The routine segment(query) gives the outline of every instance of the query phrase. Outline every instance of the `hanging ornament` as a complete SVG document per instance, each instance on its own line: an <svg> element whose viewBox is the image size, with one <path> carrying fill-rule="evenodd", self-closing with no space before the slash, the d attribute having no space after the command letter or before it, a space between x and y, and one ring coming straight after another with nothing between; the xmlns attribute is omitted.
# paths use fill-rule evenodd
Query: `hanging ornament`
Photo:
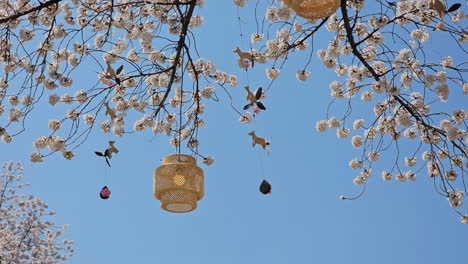
<svg viewBox="0 0 468 264"><path fill-rule="evenodd" d="M100 198L106 200L104 199L108 199L110 196L111 192L107 186L105 186L101 189L100 194Z"/></svg>
<svg viewBox="0 0 468 264"><path fill-rule="evenodd" d="M261 145L263 149L267 149L265 148L271 144L265 139L261 137L256 136L255 131L252 131L248 133L252 138L252 147L255 147L256 144Z"/></svg>
<svg viewBox="0 0 468 264"><path fill-rule="evenodd" d="M341 0L283 0L284 4L295 11L297 15L310 20L328 17L329 16L336 12L340 5Z"/></svg>
<svg viewBox="0 0 468 264"><path fill-rule="evenodd" d="M324 18L329 16L333 14L337 10L340 5L340 0L293 0L293 8L296 14L307 19L315 19Z"/></svg>
<svg viewBox="0 0 468 264"><path fill-rule="evenodd" d="M271 184L265 180L263 180L259 188L260 192L265 195L270 194L271 192L271 188L272 190Z"/></svg>
<svg viewBox="0 0 468 264"><path fill-rule="evenodd" d="M204 174L201 168L197 167L195 158L189 155L181 154L172 154L164 158L161 166L156 169L154 173L154 196L161 201L160 207L167 211L175 213L182 213L189 212L197 208L197 201L201 200L204 194Z"/></svg>
<svg viewBox="0 0 468 264"><path fill-rule="evenodd" d="M109 141L109 146L104 152L104 153L96 151L95 152L96 155L99 156L104 157L106 162L109 167L111 166L109 160L110 159L112 158L112 154L115 153L119 153L119 151L114 145L115 141Z"/></svg>

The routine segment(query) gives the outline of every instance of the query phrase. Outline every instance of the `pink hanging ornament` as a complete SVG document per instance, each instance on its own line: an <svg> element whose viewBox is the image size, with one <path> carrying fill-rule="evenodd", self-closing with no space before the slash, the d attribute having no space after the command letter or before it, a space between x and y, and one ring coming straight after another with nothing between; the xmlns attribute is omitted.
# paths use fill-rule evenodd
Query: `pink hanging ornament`
<svg viewBox="0 0 468 264"><path fill-rule="evenodd" d="M101 189L100 194L100 198L103 199L108 199L110 196L111 192L107 186L105 186Z"/></svg>

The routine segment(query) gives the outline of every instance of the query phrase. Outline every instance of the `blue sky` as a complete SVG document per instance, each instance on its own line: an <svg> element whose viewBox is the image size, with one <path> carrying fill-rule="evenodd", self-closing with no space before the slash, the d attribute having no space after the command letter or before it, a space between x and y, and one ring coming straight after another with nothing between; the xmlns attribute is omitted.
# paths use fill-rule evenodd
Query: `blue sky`
<svg viewBox="0 0 468 264"><path fill-rule="evenodd" d="M330 100L328 84L334 77L334 72L326 70L315 56L310 66L311 76L307 82L300 83L295 80L295 71L306 63L298 55L289 60L264 102L268 110L259 114L254 123L247 125L241 124L221 88L216 88L222 102L207 102L206 126L200 130L201 151L216 159L211 167L202 166L205 173L205 196L195 211L185 214L172 214L159 209L159 202L152 196L153 172L163 157L174 152L165 136L155 136L149 131L129 135L121 139L96 131L77 152L73 161L66 161L58 154L39 164L30 164L29 159L33 139L48 132L47 119L62 117L49 106L42 106L28 121L28 130L14 139L14 144L1 144L0 160L24 161L25 180L31 183L30 192L41 197L57 214L54 220L59 224L70 224L63 238L76 240L75 255L68 263L222 263L370 263L462 263L468 259L468 228L460 222L444 197L437 195L431 180L421 172L416 182L383 182L377 169L369 182L364 196L354 201L339 201L339 195L352 196L361 192L351 181L358 174L347 166L348 161L361 153L351 147L350 140L337 140L335 132L317 133L314 122L326 118L326 108ZM207 1L203 9L196 11L205 17L204 26L196 30L200 56L213 60L219 69L239 75L239 87L229 89L240 109L243 102L243 86L248 83L245 73L237 68L236 58L232 50L237 46L247 50L254 24L243 24L244 39L240 38L236 10L230 1ZM109 139L116 139L120 153L113 157L111 170L92 152L104 149ZM270 157L258 147L253 149L247 133L254 129L259 135L272 140ZM259 65L249 72L249 84L253 87L267 84L263 66ZM258 192L258 186L264 178L273 184L273 194L265 196ZM97 194L105 183L113 191L109 200L101 200ZM432 44L435 49L444 45L442 32L435 32ZM323 35L316 37L315 47L326 47L328 33L321 31ZM74 86L87 86L87 74L94 77L94 68L81 71L83 81ZM450 107L466 106L466 99L452 100ZM356 112L371 112L372 106L357 105ZM252 10L241 10L241 18L248 22ZM383 162L376 168L385 168Z"/></svg>

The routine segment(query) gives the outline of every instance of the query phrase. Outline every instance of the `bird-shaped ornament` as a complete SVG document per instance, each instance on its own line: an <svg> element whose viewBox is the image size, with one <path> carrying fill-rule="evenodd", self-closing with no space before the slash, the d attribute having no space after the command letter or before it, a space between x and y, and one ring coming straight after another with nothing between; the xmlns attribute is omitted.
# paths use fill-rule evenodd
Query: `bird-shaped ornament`
<svg viewBox="0 0 468 264"><path fill-rule="evenodd" d="M107 77L113 79L118 84L122 83L121 82L119 77L116 77L122 72L123 68L123 65L122 65L115 71L112 67L108 61L106 61L107 67L106 73Z"/></svg>
<svg viewBox="0 0 468 264"><path fill-rule="evenodd" d="M243 107L244 111L252 106L257 105L258 108L262 110L266 110L266 108L259 100L261 99L263 92L263 91L262 87L259 87L253 94L250 90L250 88L249 86L245 86L245 89L247 93L246 99L251 102Z"/></svg>
<svg viewBox="0 0 468 264"><path fill-rule="evenodd" d="M113 153L119 153L119 151L114 145L115 141L109 141L109 146L104 152L104 153L96 151L95 150L95 154L99 156L104 157L108 166L110 167L110 164L109 159L111 159Z"/></svg>

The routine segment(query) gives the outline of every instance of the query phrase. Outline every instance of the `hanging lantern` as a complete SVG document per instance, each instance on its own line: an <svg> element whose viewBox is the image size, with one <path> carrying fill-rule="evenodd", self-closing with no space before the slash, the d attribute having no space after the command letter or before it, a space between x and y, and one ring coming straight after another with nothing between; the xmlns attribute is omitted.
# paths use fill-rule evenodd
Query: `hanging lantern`
<svg viewBox="0 0 468 264"><path fill-rule="evenodd" d="M183 154L172 154L164 158L161 166L156 169L154 173L154 196L161 201L161 209L175 213L182 213L189 212L197 208L197 201L201 200L204 194L204 174L201 168L196 165L196 160L192 156Z"/></svg>
<svg viewBox="0 0 468 264"><path fill-rule="evenodd" d="M312 20L313 19L325 18L333 14L339 8L341 0L283 0L285 5L293 9L296 13L298 15L304 18Z"/></svg>
<svg viewBox="0 0 468 264"><path fill-rule="evenodd" d="M315 19L324 18L329 16L333 14L337 10L340 5L340 0L293 0L293 9L295 10L296 14L302 17L309 19Z"/></svg>

